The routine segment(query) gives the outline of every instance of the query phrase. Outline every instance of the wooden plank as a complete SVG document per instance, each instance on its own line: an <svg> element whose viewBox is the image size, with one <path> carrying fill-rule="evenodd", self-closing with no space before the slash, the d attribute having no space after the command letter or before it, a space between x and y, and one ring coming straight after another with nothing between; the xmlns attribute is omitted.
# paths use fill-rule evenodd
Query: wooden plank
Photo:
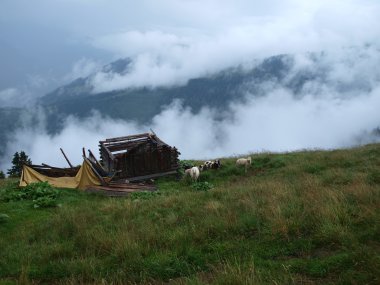
<svg viewBox="0 0 380 285"><path fill-rule="evenodd" d="M109 151L107 147L105 147L102 143L101 145L102 149L106 151L110 159L113 160L115 159L114 155Z"/></svg>
<svg viewBox="0 0 380 285"><path fill-rule="evenodd" d="M140 191L126 192L122 192L107 190L107 191L95 189L91 189L87 190L84 190L89 193L94 193L101 194L108 197L124 197L129 196L131 193L138 192Z"/></svg>
<svg viewBox="0 0 380 285"><path fill-rule="evenodd" d="M31 168L35 168L48 170L52 169L53 170L59 170L72 172L70 171L75 170L79 170L80 167L66 168L55 167L42 163L42 165L27 165L31 167Z"/></svg>
<svg viewBox="0 0 380 285"><path fill-rule="evenodd" d="M64 157L71 168L73 168L73 166L67 157L62 148L60 148L61 151Z"/></svg>
<svg viewBox="0 0 380 285"><path fill-rule="evenodd" d="M89 162L88 158L84 157L84 158L89 164L91 168L95 174L99 179L100 180L102 185L107 185L107 184L103 178L96 170L92 165L90 161Z"/></svg>
<svg viewBox="0 0 380 285"><path fill-rule="evenodd" d="M89 155L92 159L94 159L97 165L98 165L106 172L103 168L102 166L96 158L90 149L88 149Z"/></svg>
<svg viewBox="0 0 380 285"><path fill-rule="evenodd" d="M145 133L141 134L134 135L119 137L106 139L105 141L101 141L101 142L105 142L107 143L111 142L127 140L131 140L144 137L148 137L149 135L149 133Z"/></svg>
<svg viewBox="0 0 380 285"><path fill-rule="evenodd" d="M119 144L104 146L111 152L115 152L124 150L128 151L134 148L144 144L149 143L149 141L147 140L143 140L134 142Z"/></svg>
<svg viewBox="0 0 380 285"><path fill-rule="evenodd" d="M176 170L172 170L172 171L158 173L147 175L134 177L128 178L127 179L132 182L133 181L140 181L149 179L154 178L155 178L168 175L176 174L177 172Z"/></svg>
<svg viewBox="0 0 380 285"><path fill-rule="evenodd" d="M104 186L98 187L100 186L92 186L87 188L88 189L105 191L122 192L145 192L143 191L149 192L153 192L157 190L156 188L147 189L137 188L117 188Z"/></svg>
<svg viewBox="0 0 380 285"><path fill-rule="evenodd" d="M49 168L55 168L47 164L43 163L42 162L42 166Z"/></svg>
<svg viewBox="0 0 380 285"><path fill-rule="evenodd" d="M131 189L154 189L157 187L153 185L148 186L146 185L142 185L124 184L112 184L112 183L107 186L110 187L117 189L122 189L126 188Z"/></svg>
<svg viewBox="0 0 380 285"><path fill-rule="evenodd" d="M117 188L106 186L90 186L92 187L88 187L85 191L91 193L99 193L107 196L116 197L120 197L127 196L131 193L142 192L153 192L157 190L156 188L147 189L143 188Z"/></svg>

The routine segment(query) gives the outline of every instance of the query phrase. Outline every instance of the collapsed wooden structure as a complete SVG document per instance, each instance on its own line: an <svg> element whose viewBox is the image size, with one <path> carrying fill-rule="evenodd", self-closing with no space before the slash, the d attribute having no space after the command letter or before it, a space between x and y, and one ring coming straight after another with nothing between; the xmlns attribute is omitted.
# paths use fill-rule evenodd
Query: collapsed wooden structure
<svg viewBox="0 0 380 285"><path fill-rule="evenodd" d="M64 168L55 167L45 164L41 164L43 165L27 165L42 174L51 177L72 177L76 175L80 168L78 165L78 167Z"/></svg>
<svg viewBox="0 0 380 285"><path fill-rule="evenodd" d="M109 173L115 173L115 179L127 179L130 181L139 181L177 173L179 166L178 156L180 154L176 148L172 147L165 143L152 133L145 133L141 134L107 139L99 142L99 150L102 164L104 169Z"/></svg>
<svg viewBox="0 0 380 285"><path fill-rule="evenodd" d="M134 135L114 138L110 138L99 142L100 161L98 161L89 149L87 157L83 148L83 159L88 162L93 172L98 178L101 185L89 187L86 191L91 192L102 193L111 196L124 196L131 192L146 191L155 191L156 187L150 180L157 177L173 174L176 174L179 167L179 153L177 149L168 145L161 140L153 133L145 133ZM39 165L28 165L41 174L51 177L75 177L81 167L74 167L70 162L63 150L61 151L70 167L71 168L63 168L53 167L45 164Z"/></svg>

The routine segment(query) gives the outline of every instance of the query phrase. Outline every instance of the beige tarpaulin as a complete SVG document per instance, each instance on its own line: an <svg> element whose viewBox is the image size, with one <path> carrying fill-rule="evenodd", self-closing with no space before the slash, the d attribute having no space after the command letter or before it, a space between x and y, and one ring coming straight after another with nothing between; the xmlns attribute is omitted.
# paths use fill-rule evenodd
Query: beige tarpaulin
<svg viewBox="0 0 380 285"><path fill-rule="evenodd" d="M26 186L31 183L38 182L43 182L47 181L51 185L55 187L66 188L73 188L84 189L89 186L101 185L99 178L95 175L88 162L84 161L81 167L75 177L52 177L46 176L40 173L28 166L24 165L20 181L20 186Z"/></svg>

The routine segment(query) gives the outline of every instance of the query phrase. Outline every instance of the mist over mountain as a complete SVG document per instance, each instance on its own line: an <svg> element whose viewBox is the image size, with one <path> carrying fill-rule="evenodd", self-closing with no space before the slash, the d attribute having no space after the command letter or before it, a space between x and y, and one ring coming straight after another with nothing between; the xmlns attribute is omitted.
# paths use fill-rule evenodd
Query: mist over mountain
<svg viewBox="0 0 380 285"><path fill-rule="evenodd" d="M8 143L0 151L6 157L19 148L30 149L41 158L41 152L35 144L37 140L56 148L58 143L63 146L87 133L86 139L81 139L72 146L73 150L89 144L95 150L98 139L148 130L153 128L174 144L187 150L185 156L217 156L226 152L232 153L239 149L243 151L264 149L275 150L285 150L312 147L340 147L377 141L379 137L378 129L380 122L376 106L380 105L380 72L377 67L380 57L379 49L375 46L368 46L344 48L334 53L326 52L278 55L262 59L256 59L236 65L218 72L176 83L164 82L155 86L133 86L98 92L99 74L105 80L104 85L109 87L117 80L119 86L121 81L130 82L129 78L135 74L135 62L133 58L120 59L100 68L89 76L79 78L39 98L37 104L27 109L17 108L0 108L3 125L2 140ZM234 142L236 138L248 130L253 142ZM27 135L34 139L29 140Z"/></svg>
<svg viewBox="0 0 380 285"><path fill-rule="evenodd" d="M96 110L113 118L132 120L142 123L147 122L160 112L164 106L168 105L175 100L181 100L186 107L190 107L195 113L204 107L210 107L222 110L228 108L229 103L243 101L248 92L257 97L264 94L262 87L264 83L272 83L281 84L286 76L287 72L291 69L293 60L291 56L282 55L269 58L251 67L237 66L204 77L189 79L184 85L178 85L154 87L135 87L98 93L94 93L93 79L96 74L84 78L80 78L65 86L61 87L41 98L38 102L53 113L83 117L90 115L92 110ZM132 61L128 59L121 59L103 67L101 72L111 77L116 75L127 76L131 69ZM286 83L292 88L299 88L306 81L301 78L296 78L297 82Z"/></svg>
<svg viewBox="0 0 380 285"><path fill-rule="evenodd" d="M133 87L111 90L104 92L96 92L94 78L100 74L112 81L115 76L127 79L134 71L134 61L129 58L117 60L103 67L100 71L84 78L79 78L67 85L63 86L40 98L39 102L47 111L49 118L50 125L54 127L60 126L66 116L72 115L82 118L90 116L94 110L106 116L116 119L130 120L140 123L147 123L175 100L180 100L184 107L189 107L194 113L198 113L202 108L211 108L217 110L222 114L227 111L232 103L243 103L248 99L265 96L272 90L281 88L291 93L294 98L301 98L305 96L322 96L326 93L334 93L334 97L345 99L358 94L371 92L378 82L380 74L376 67L369 64L372 60L380 58L380 51L371 47L360 48L352 48L342 51L342 54L329 54L324 52L295 55L279 55L234 66L216 73L196 78L192 78L181 84L173 84L154 87L149 86ZM356 67L356 71L350 69Z"/></svg>

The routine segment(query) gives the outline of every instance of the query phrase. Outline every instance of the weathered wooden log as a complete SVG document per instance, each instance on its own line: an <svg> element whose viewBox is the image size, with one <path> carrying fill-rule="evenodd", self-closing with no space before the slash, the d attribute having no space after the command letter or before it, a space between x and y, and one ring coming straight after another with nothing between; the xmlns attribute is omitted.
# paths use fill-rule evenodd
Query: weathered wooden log
<svg viewBox="0 0 380 285"><path fill-rule="evenodd" d="M70 167L71 168L73 168L73 166L67 157L62 148L60 148L61 151L63 155Z"/></svg>

